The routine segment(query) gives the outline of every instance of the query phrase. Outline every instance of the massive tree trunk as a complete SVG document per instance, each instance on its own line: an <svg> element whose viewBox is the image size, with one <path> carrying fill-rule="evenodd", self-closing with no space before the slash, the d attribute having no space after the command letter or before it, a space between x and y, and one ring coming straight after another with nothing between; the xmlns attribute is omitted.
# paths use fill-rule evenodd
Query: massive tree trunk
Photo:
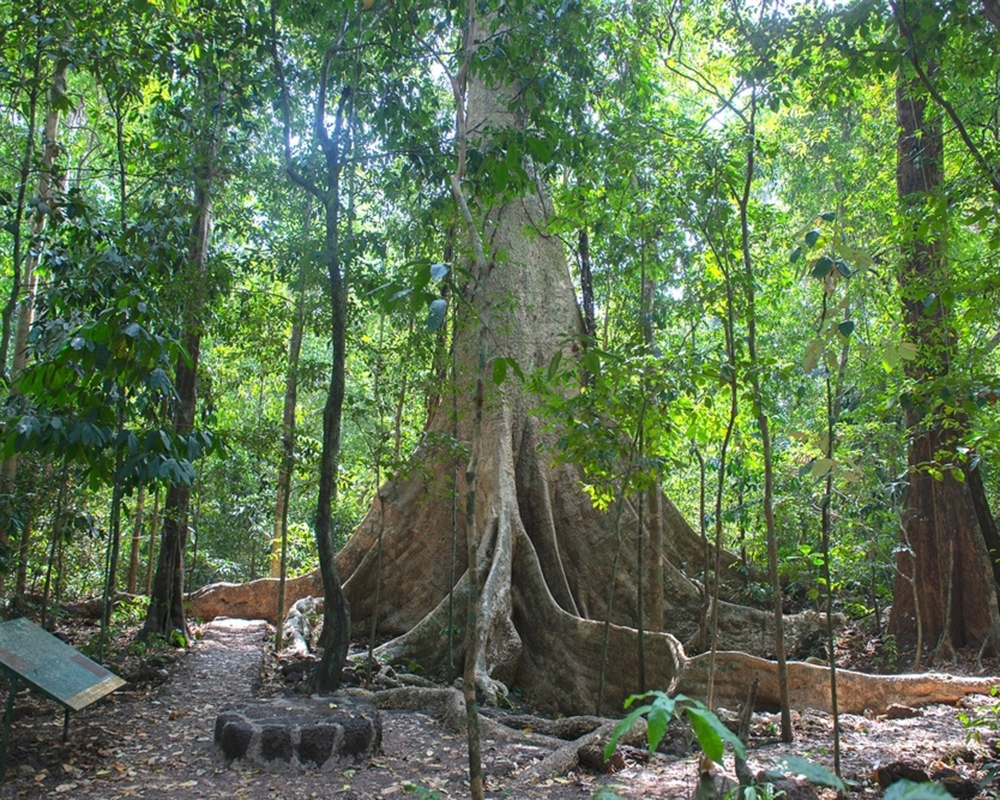
<svg viewBox="0 0 1000 800"><path fill-rule="evenodd" d="M956 344L943 291L948 280L944 254L945 207L940 198L943 175L943 132L940 116L931 113L919 81L900 76L897 83L896 105L899 128L897 147L897 192L905 222L900 279L908 334L919 347L918 358L907 366L912 388L906 410L906 422L911 438L908 460L909 481L903 504L901 545L897 560L897 577L889 629L903 645L915 645L918 629L940 658L951 658L954 648L973 644L995 652L1000 621L993 569L968 481L956 479L959 470L969 470L958 449L966 421L942 399Z"/></svg>
<svg viewBox="0 0 1000 800"><path fill-rule="evenodd" d="M537 414L537 401L519 381L509 378L498 386L489 381L482 414L482 449L475 480L475 529L480 532L480 612L482 637L475 677L488 696L513 683L535 707L570 713L594 709L615 540L614 516L596 510L582 490L579 469L553 463L558 437ZM440 403L432 411L425 437L404 477L382 487L365 520L336 558L356 635L370 631L379 579L378 632L395 637L377 651L386 658L420 663L430 674L447 675L449 639L461 644L465 631L449 638L446 632L466 619L466 554L458 547L457 583L451 587L452 490L465 497L464 479L452 488L453 450L439 443L452 439L451 403ZM566 360L574 357L568 341L577 341L583 326L561 241L544 230L551 210L540 186L487 210L481 223L488 254L486 268L471 277L464 303L458 306L458 439L467 445L472 433L472 391L476 375L479 325L486 325L489 359L513 358L526 375L548 365L560 347ZM667 498L662 501L664 598L663 633L645 634L646 686L668 689L687 662L679 638L697 634L702 591L682 570L702 571L703 543ZM637 514L629 505L623 518L623 548L615 581L610 645L603 690L606 712L618 709L626 696L638 689L636 537ZM212 586L193 597L191 614L204 617L224 612L273 614L278 581L268 580L242 587ZM719 639L728 648L768 654L774 642L774 615L722 603L719 618ZM480 127L513 124L490 91L472 82L469 115ZM818 617L789 620L789 639L818 626ZM379 568L380 508L385 508L380 572ZM314 580L301 582L300 592L314 592ZM726 697L744 690L732 686L720 691ZM753 678L733 670L730 681ZM300 596L290 585L287 603ZM464 515L459 514L458 530L466 530Z"/></svg>
<svg viewBox="0 0 1000 800"><path fill-rule="evenodd" d="M595 509L580 488L581 473L573 466L552 464L558 439L536 415L536 400L519 382L510 378L498 386L490 382L482 412L481 455L475 481L477 528L480 533L482 647L478 648L477 681L487 694L513 682L537 706L566 712L592 708L597 697L598 663L612 572L613 518ZM487 210L483 224L484 240L489 250L486 269L471 277L465 304L458 307L459 440L470 441L472 386L476 372L478 325L486 325L490 359L514 359L526 375L546 366L561 347L566 360L584 328L562 244L544 230L551 211L541 186ZM449 621L452 453L434 445L451 434L450 407L438 405L407 477L381 488L385 511L378 630L397 637L380 648L381 656L417 661L427 670L444 674L448 660L448 638L441 633L464 620L464 575L455 586L456 611ZM635 549L637 516L630 507L614 592L613 634L604 693L611 710L638 687L636 618L638 600ZM701 543L673 506L665 502L662 521L667 530L664 628L686 637L696 633L700 593L680 567L700 569ZM372 623L379 505L374 503L366 519L339 555L338 562L356 626L362 631ZM647 634L648 685L667 688L683 655L679 640L668 634ZM740 633L739 646L748 646L747 630L760 635L765 650L773 640L773 617L725 604L720 628ZM470 120L481 129L514 124L513 116L495 100L495 93L473 80L469 98ZM466 559L460 554L457 575L467 569ZM456 492L462 497L468 489L460 478Z"/></svg>

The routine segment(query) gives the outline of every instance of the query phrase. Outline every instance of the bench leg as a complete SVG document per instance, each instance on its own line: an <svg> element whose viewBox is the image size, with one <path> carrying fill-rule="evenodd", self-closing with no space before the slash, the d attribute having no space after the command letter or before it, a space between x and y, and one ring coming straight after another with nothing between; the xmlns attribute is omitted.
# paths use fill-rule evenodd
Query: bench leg
<svg viewBox="0 0 1000 800"><path fill-rule="evenodd" d="M7 680L8 686L8 696L4 721L3 739L0 745L0 780L2 780L5 773L6 761L10 737L10 732L13 714L14 703L18 687L17 677L13 675L9 675Z"/></svg>

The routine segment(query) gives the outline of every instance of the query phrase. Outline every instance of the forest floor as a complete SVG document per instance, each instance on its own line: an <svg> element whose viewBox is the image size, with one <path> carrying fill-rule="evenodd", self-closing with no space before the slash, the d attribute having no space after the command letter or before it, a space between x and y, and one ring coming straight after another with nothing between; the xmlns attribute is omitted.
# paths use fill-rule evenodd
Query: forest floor
<svg viewBox="0 0 1000 800"><path fill-rule="evenodd" d="M71 717L69 742L62 743L62 710L51 702L26 696L17 698L5 778L0 786L0 798L79 798L83 800L233 798L248 800L326 798L353 800L408 795L429 798L468 797L465 740L426 713L383 710L383 752L353 767L326 771L269 771L238 763L228 767L215 752L212 735L217 714L281 683L273 673L274 658L265 659L271 630L265 623L220 619L204 626L201 637L182 656L139 664L127 686ZM842 715L842 771L856 797L878 798L883 791L871 776L876 767L901 760L917 763L929 772L943 765L976 782L985 780L999 757L996 748L998 714L995 698L972 696L957 706L926 706L907 719ZM613 775L599 774L583 769L530 784L518 779L523 769L545 755L543 750L509 742L486 741L483 748L489 798L589 798L602 786L625 798L692 798L697 781L697 757L655 754L647 763L635 761ZM754 771L768 768L787 755L799 755L832 767L832 718L817 711L794 713L795 742L787 746L776 741L777 715L754 714L748 762ZM980 742L972 738L962 716L982 719Z"/></svg>

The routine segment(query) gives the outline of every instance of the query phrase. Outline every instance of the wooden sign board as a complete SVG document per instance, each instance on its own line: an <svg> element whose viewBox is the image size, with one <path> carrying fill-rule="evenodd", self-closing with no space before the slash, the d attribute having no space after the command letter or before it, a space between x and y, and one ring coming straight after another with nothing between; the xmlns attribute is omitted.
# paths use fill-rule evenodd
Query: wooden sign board
<svg viewBox="0 0 1000 800"><path fill-rule="evenodd" d="M0 777L2 777L5 764L14 697L20 684L24 684L65 707L64 740L67 734L69 711L78 711L123 685L126 681L85 656L72 647L24 617L0 623L0 670L6 675L9 693L4 724L4 735L0 757Z"/></svg>

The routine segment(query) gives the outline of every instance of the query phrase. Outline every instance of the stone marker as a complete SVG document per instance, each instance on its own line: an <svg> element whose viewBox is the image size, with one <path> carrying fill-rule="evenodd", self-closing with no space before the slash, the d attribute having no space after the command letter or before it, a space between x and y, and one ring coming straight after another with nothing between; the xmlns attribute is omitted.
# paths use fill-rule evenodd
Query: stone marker
<svg viewBox="0 0 1000 800"><path fill-rule="evenodd" d="M353 697L334 695L325 697L310 697L280 698L256 702L220 713L216 718L214 738L216 746L228 765L235 760L246 760L273 769L287 767L330 769L349 763L355 763L380 751L382 735L380 713L370 702Z"/></svg>

